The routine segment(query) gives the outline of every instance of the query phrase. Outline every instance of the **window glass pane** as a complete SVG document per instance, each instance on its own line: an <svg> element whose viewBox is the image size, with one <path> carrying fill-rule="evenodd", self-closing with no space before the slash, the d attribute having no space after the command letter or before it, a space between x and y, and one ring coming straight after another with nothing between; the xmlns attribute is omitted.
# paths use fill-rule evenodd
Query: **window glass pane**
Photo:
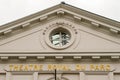
<svg viewBox="0 0 120 80"><path fill-rule="evenodd" d="M57 41L53 41L53 44L57 46L61 45L59 43L61 42Z"/></svg>
<svg viewBox="0 0 120 80"><path fill-rule="evenodd" d="M69 33L60 31L60 32L55 33L53 32L51 36L51 43L55 45L56 46L63 46L67 44L68 42L69 44L70 37Z"/></svg>
<svg viewBox="0 0 120 80"><path fill-rule="evenodd" d="M56 35L52 35L52 39L53 41L58 40L59 40L60 36L59 34L54 34Z"/></svg>

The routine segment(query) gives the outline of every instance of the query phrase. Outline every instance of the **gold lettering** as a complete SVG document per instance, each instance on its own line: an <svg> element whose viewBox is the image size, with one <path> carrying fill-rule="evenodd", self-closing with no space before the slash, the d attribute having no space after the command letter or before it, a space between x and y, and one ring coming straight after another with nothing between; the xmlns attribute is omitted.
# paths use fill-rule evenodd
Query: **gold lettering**
<svg viewBox="0 0 120 80"><path fill-rule="evenodd" d="M19 71L23 71L23 65L20 65L19 70Z"/></svg>
<svg viewBox="0 0 120 80"><path fill-rule="evenodd" d="M91 64L90 66L90 70L91 70L95 71L93 70L98 71L110 71L110 65L102 65L104 64L99 65L95 65Z"/></svg>
<svg viewBox="0 0 120 80"><path fill-rule="evenodd" d="M39 70L43 70L43 65L39 65Z"/></svg>
<svg viewBox="0 0 120 80"><path fill-rule="evenodd" d="M39 70L39 66L38 65L34 65L34 70L37 71Z"/></svg>
<svg viewBox="0 0 120 80"><path fill-rule="evenodd" d="M90 65L90 70L95 70L95 68L93 64Z"/></svg>
<svg viewBox="0 0 120 80"><path fill-rule="evenodd" d="M86 66L84 65L77 64L76 66L76 70L82 70L82 71L86 70Z"/></svg>
<svg viewBox="0 0 120 80"><path fill-rule="evenodd" d="M100 69L101 71L105 71L105 67L102 63L100 66Z"/></svg>
<svg viewBox="0 0 120 80"><path fill-rule="evenodd" d="M24 67L24 71L28 71L28 66L26 64Z"/></svg>
<svg viewBox="0 0 120 80"><path fill-rule="evenodd" d="M70 70L69 66L65 65L63 65L62 70L66 71Z"/></svg>
<svg viewBox="0 0 120 80"><path fill-rule="evenodd" d="M14 71L19 71L19 69L18 65L14 65Z"/></svg>
<svg viewBox="0 0 120 80"><path fill-rule="evenodd" d="M99 66L97 65L95 65L95 70L98 71L99 70Z"/></svg>
<svg viewBox="0 0 120 80"><path fill-rule="evenodd" d="M9 65L10 71L14 70L13 69L13 66L15 65Z"/></svg>
<svg viewBox="0 0 120 80"><path fill-rule="evenodd" d="M106 65L106 71L110 71L110 65Z"/></svg>
<svg viewBox="0 0 120 80"><path fill-rule="evenodd" d="M62 70L66 71L70 70L70 67L66 65L56 64L49 64L48 66L48 70L53 70L57 69L58 70Z"/></svg>
<svg viewBox="0 0 120 80"><path fill-rule="evenodd" d="M75 70L78 71L83 71L87 69L87 70L96 71L110 71L111 70L111 66L109 64L103 65L105 64L91 64L86 67L86 65L79 64L75 64L77 65L73 65L75 66ZM11 64L10 66L9 64L9 70L12 71L35 71L33 70L38 71L45 69L42 67L45 67L41 64L30 64L26 65L22 64L16 65ZM47 66L47 70L52 71L50 70L55 70L55 69L63 71L70 71L71 70L71 66L70 66L66 64L48 64Z"/></svg>
<svg viewBox="0 0 120 80"><path fill-rule="evenodd" d="M29 66L29 70L32 71L33 69L33 64L30 64Z"/></svg>
<svg viewBox="0 0 120 80"><path fill-rule="evenodd" d="M48 70L54 70L53 67L53 65L52 64L48 64Z"/></svg>

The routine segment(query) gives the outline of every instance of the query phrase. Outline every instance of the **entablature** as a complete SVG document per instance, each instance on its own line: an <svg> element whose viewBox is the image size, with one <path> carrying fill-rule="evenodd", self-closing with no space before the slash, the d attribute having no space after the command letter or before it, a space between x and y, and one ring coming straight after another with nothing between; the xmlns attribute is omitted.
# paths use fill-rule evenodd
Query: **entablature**
<svg viewBox="0 0 120 80"><path fill-rule="evenodd" d="M0 52L0 59L3 60L13 59L15 58L21 60L27 60L28 58L42 60L50 58L50 59L61 60L67 59L80 60L84 59L99 60L105 59L114 60L119 60L120 58L120 52Z"/></svg>

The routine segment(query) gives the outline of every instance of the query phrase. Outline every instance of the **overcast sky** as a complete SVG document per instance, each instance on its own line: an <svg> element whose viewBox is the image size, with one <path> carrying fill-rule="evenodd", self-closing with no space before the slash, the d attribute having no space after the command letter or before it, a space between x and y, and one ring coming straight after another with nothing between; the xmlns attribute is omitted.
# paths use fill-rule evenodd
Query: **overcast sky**
<svg viewBox="0 0 120 80"><path fill-rule="evenodd" d="M94 13L110 18L114 20L116 20L120 22L120 0L0 0L0 25L6 24L7 23L18 19L26 16L37 12L47 8L55 5L58 4L63 1L68 4L78 7L91 12Z"/></svg>

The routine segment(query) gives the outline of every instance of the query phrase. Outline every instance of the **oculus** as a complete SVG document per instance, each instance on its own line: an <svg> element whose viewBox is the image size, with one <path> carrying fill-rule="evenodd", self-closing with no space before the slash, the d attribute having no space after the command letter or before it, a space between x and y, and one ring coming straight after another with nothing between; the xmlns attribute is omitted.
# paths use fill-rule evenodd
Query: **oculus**
<svg viewBox="0 0 120 80"><path fill-rule="evenodd" d="M47 26L43 33L44 36L44 40L47 45L52 48L57 49L64 49L70 47L71 47L71 46L74 42L76 37L76 33L77 33L75 28L72 26L68 24L62 23L57 24L59 23L55 24L54 24L48 27Z"/></svg>
<svg viewBox="0 0 120 80"><path fill-rule="evenodd" d="M70 32L67 30L63 28L58 28L54 30L53 30L50 35L49 38L50 36L50 40L53 45L58 46L63 46L69 44L71 37Z"/></svg>

